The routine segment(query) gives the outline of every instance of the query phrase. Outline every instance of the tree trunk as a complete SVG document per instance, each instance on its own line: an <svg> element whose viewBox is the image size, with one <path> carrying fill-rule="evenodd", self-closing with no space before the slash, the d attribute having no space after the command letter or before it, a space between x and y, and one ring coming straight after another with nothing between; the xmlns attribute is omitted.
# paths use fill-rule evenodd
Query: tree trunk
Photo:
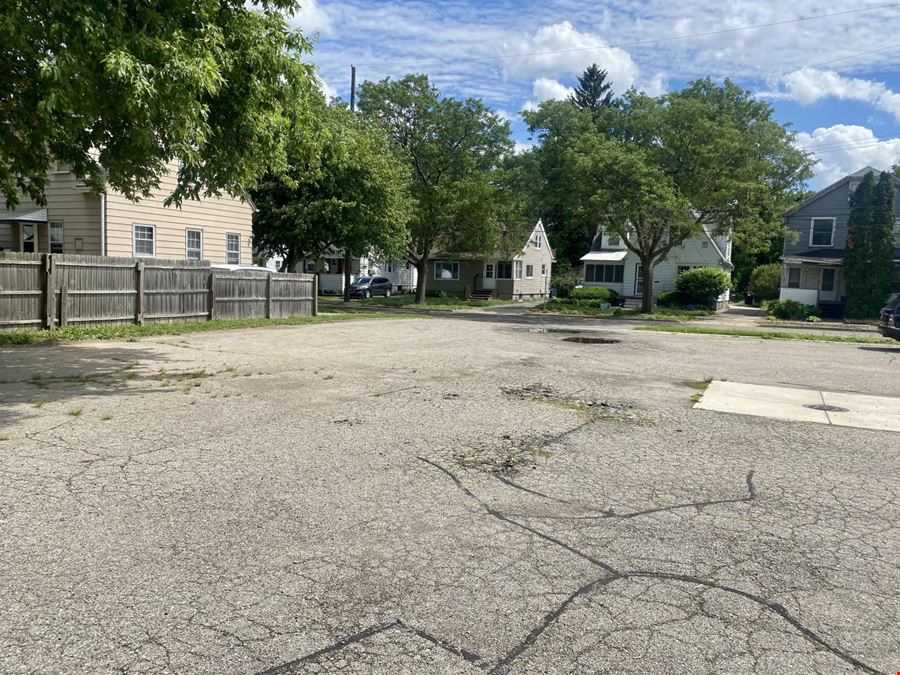
<svg viewBox="0 0 900 675"><path fill-rule="evenodd" d="M344 290L343 294L344 296L344 302L350 303L351 268L352 258L351 250L345 248L344 263Z"/></svg>
<svg viewBox="0 0 900 675"><path fill-rule="evenodd" d="M415 265L417 270L416 300L416 304L421 304L425 302L428 264L428 257L423 257L416 261Z"/></svg>
<svg viewBox="0 0 900 675"><path fill-rule="evenodd" d="M654 308L653 303L653 286L654 268L652 264L649 260L642 260L641 264L642 268L641 272L642 282L642 313L652 313Z"/></svg>

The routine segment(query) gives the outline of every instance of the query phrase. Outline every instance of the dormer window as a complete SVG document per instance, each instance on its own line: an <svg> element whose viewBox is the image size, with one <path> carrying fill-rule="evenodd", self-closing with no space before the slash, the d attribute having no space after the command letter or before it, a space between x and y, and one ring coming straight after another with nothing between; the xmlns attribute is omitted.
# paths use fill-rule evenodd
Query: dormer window
<svg viewBox="0 0 900 675"><path fill-rule="evenodd" d="M534 247L538 249L542 249L542 237L540 234L536 234L534 240Z"/></svg>
<svg viewBox="0 0 900 675"><path fill-rule="evenodd" d="M860 183L857 181L850 181L848 185L848 202L852 202L853 197Z"/></svg>
<svg viewBox="0 0 900 675"><path fill-rule="evenodd" d="M608 245L612 247L616 247L621 245L621 239L619 235L609 235L607 241Z"/></svg>
<svg viewBox="0 0 900 675"><path fill-rule="evenodd" d="M832 217L826 217L824 218L812 218L810 228L810 240L809 245L812 247L833 247L834 232L836 219Z"/></svg>

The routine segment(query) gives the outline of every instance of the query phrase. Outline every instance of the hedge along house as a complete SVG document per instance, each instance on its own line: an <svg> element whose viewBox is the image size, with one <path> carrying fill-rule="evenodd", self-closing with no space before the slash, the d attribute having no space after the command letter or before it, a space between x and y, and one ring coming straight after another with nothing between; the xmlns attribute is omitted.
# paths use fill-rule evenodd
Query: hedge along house
<svg viewBox="0 0 900 675"><path fill-rule="evenodd" d="M818 307L826 315L842 315L845 303L844 256L846 249L852 195L868 172L880 173L875 168L867 167L824 188L786 213L785 220L788 231L783 250L780 298ZM900 290L900 200L895 199L894 250L894 272L893 290ZM900 190L900 179L894 177L895 190Z"/></svg>
<svg viewBox="0 0 900 675"><path fill-rule="evenodd" d="M549 296L554 256L547 239L543 225L539 220L532 231L520 241L510 241L494 254L487 256L439 254L429 265L427 287L430 292L441 292L462 297L510 299L544 298Z"/></svg>
<svg viewBox="0 0 900 675"><path fill-rule="evenodd" d="M228 196L184 201L181 207L164 206L164 200L175 189L178 166L173 162L162 178L158 194L134 203L116 190L110 189L100 195L94 195L65 165L57 164L49 175L46 191L46 207L39 207L23 196L15 211L0 209L0 249L37 253L58 253L131 257L150 257L187 260L207 260L214 264L237 266L252 266L252 203Z"/></svg>
<svg viewBox="0 0 900 675"><path fill-rule="evenodd" d="M637 255L628 249L620 237L598 228L589 252L580 259L584 264L582 286L607 288L616 292L620 297L624 297L628 306L640 306L643 290L641 263ZM675 248L655 267L653 295L655 299L665 292L677 290L676 279L679 274L690 269L705 267L719 268L729 273L734 269L731 262L732 242L730 236L724 235L715 236L706 228L701 233L686 240L682 245ZM730 292L726 291L717 300L720 307L730 300Z"/></svg>

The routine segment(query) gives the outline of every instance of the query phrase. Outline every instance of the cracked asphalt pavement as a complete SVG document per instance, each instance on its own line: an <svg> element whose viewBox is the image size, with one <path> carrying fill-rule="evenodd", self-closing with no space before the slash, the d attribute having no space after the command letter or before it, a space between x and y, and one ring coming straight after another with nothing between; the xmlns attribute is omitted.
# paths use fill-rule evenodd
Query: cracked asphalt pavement
<svg viewBox="0 0 900 675"><path fill-rule="evenodd" d="M552 320L462 315L450 317L350 322L145 339L131 342L0 348L0 673L787 673L893 673L900 670L900 439L896 433L784 421L692 409L691 398L707 378L899 397L898 348L638 332L624 324L565 321L564 330L589 330L618 344L565 343Z"/></svg>

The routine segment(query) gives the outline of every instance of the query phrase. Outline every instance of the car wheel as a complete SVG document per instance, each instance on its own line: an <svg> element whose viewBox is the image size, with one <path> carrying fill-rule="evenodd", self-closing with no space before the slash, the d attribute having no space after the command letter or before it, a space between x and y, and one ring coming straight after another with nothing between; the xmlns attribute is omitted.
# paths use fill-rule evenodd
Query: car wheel
<svg viewBox="0 0 900 675"><path fill-rule="evenodd" d="M366 290L364 294L364 298L368 299L372 296L371 295L370 291Z"/></svg>
<svg viewBox="0 0 900 675"><path fill-rule="evenodd" d="M391 296L391 290L389 289L388 288L385 292L385 297L388 298Z"/></svg>

